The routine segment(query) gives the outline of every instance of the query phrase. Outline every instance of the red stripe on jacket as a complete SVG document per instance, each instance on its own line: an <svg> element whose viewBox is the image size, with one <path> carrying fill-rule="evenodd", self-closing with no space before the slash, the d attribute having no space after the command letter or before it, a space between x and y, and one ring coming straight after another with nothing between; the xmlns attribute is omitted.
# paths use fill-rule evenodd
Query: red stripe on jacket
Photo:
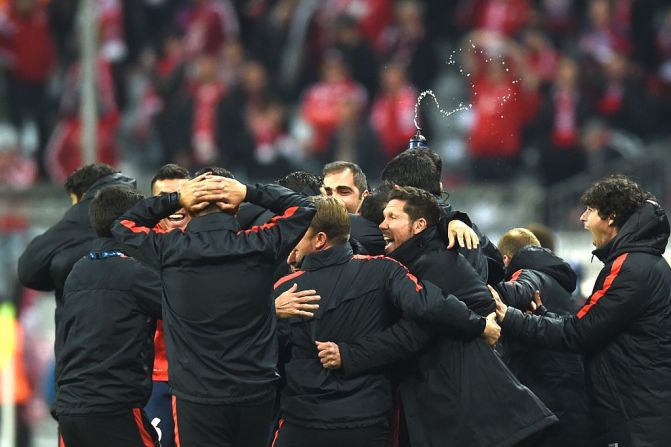
<svg viewBox="0 0 671 447"><path fill-rule="evenodd" d="M138 225L132 220L125 219L120 222L120 224L128 229L134 233L143 233L148 234L151 232L161 234L167 233L171 230L166 230L157 225L152 229L147 227Z"/></svg>
<svg viewBox="0 0 671 447"><path fill-rule="evenodd" d="M624 253L617 258L612 264L610 273L606 278L601 289L592 294L587 303L578 311L577 316L579 319L584 317L590 310L606 293L618 275L624 262L628 255L628 253Z"/></svg>
<svg viewBox="0 0 671 447"><path fill-rule="evenodd" d="M523 270L524 269L519 269L521 270L517 270L511 277L509 281L510 282L515 282L519 277L522 274Z"/></svg>
<svg viewBox="0 0 671 447"><path fill-rule="evenodd" d="M297 277L301 275L306 272L303 270L298 270L281 278L274 284L273 289L277 289L280 286L288 281Z"/></svg>
<svg viewBox="0 0 671 447"><path fill-rule="evenodd" d="M423 288L423 287L419 282L416 276L412 274L406 266L400 262L394 259L384 255L371 256L369 255L354 255L353 259L365 260L380 259L386 259L394 262L400 266L406 271L406 275L415 285L416 292L420 292Z"/></svg>
<svg viewBox="0 0 671 447"><path fill-rule="evenodd" d="M132 410L136 424L140 433L141 438L144 446L147 447L154 447L154 442L152 436L148 432L143 420L142 414L140 408L133 408Z"/></svg>
<svg viewBox="0 0 671 447"><path fill-rule="evenodd" d="M279 220L288 218L294 215L297 210L300 207L294 206L286 209L283 215L273 217L269 222L259 226L254 226L246 230L244 230L244 234L257 233L260 231L272 228L277 225ZM242 234L242 231L239 231L238 234Z"/></svg>

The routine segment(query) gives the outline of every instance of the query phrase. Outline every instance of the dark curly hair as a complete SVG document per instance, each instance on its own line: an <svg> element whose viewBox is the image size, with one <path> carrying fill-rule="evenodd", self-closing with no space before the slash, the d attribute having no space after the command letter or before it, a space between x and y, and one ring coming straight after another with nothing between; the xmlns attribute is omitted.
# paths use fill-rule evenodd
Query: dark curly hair
<svg viewBox="0 0 671 447"><path fill-rule="evenodd" d="M612 175L599 180L583 193L581 197L581 203L586 206L597 210L599 215L603 219L612 218L616 227L620 228L643 203L647 200L655 200L654 196L648 192L642 189L639 185L629 178L623 175Z"/></svg>

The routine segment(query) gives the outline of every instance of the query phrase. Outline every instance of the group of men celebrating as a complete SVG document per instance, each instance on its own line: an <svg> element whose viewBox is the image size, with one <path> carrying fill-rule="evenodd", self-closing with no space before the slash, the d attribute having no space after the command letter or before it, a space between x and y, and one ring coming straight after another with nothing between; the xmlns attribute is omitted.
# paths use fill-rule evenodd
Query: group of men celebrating
<svg viewBox="0 0 671 447"><path fill-rule="evenodd" d="M152 197L143 198L134 188L134 181L104 164L87 165L74 172L65 184L74 204L61 221L30 243L19 262L19 278L26 287L56 291L56 399L52 411L58 421L61 446L243 446L247 447L360 446L661 446L671 437L671 270L662 256L670 233L666 214L653 197L625 176L610 176L596 182L581 197L586 209L581 218L604 266L585 305L578 309L571 296L577 279L569 264L541 245L533 233L520 227L507 232L496 247L465 214L452 209L442 192L440 156L426 147L401 152L383 169L381 186L371 192L364 173L352 162L326 164L321 179L304 172L290 174L272 185L241 184L226 168L205 168L193 175L177 165L164 165L151 181Z"/></svg>

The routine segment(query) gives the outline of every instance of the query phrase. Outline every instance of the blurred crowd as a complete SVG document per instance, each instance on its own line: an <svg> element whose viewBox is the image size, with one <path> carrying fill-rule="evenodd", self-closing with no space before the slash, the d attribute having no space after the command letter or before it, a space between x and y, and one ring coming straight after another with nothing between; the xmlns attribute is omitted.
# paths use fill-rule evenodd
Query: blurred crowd
<svg viewBox="0 0 671 447"><path fill-rule="evenodd" d="M671 1L658 0L461 0L456 2L399 0L95 0L99 47L97 65L98 160L115 165L124 160L145 164L148 170L172 161L191 168L215 164L227 167L242 178L273 179L298 168L316 172L326 161L345 160L356 162L374 178L384 163L403 150L416 130L414 122L418 92L432 88L438 78L457 63L463 88L468 92L471 116L464 139L472 180L502 180L528 162L527 151L536 154L530 165L539 179L549 185L585 169L597 169L611 159L642 151L647 141L669 135L662 117L671 111ZM79 106L81 80L77 0L0 0L0 54L2 94L0 120L0 183L23 188L43 179L59 183L82 163ZM429 142L436 125L418 117ZM454 49L455 61L443 60L444 48Z"/></svg>

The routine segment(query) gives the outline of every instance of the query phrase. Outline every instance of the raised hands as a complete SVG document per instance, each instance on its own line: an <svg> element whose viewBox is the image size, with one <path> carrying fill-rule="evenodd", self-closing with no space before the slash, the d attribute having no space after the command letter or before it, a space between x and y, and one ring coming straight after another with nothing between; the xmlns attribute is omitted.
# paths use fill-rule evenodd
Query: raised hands
<svg viewBox="0 0 671 447"><path fill-rule="evenodd" d="M479 240L478 236L472 228L460 221L455 219L450 221L448 225L448 249L454 248L456 242L462 248L473 249L477 248L479 244Z"/></svg>
<svg viewBox="0 0 671 447"><path fill-rule="evenodd" d="M183 207L191 212L197 212L202 210L213 203L223 210L234 210L244 201L247 191L247 187L243 184L234 179L214 175L208 172L201 175L187 182L180 190L180 203Z"/></svg>

